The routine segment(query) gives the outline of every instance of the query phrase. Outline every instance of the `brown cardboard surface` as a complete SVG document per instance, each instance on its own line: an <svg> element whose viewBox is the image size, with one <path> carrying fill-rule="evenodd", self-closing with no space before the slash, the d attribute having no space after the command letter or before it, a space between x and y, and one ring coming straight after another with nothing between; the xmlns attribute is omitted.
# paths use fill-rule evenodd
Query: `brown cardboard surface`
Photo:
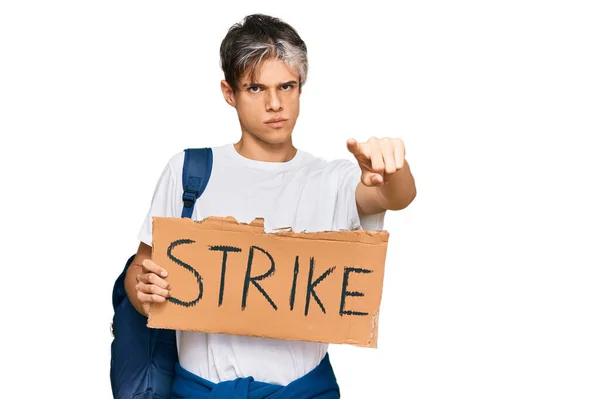
<svg viewBox="0 0 600 399"><path fill-rule="evenodd" d="M152 259L169 272L167 279L172 287L169 302L153 305L148 321L149 327L244 335L376 347L379 308L382 294L385 262L389 233L385 231L366 231L362 230L307 233L288 231L265 233L262 219L258 218L249 224L239 223L233 218L210 217L200 221L183 218L168 218L154 217Z"/></svg>

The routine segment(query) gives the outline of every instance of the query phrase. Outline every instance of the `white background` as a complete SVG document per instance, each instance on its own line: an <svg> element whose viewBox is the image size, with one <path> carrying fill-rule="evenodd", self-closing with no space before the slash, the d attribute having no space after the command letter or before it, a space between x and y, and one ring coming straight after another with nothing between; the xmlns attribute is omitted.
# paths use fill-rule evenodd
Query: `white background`
<svg viewBox="0 0 600 399"><path fill-rule="evenodd" d="M302 96L301 116L294 134L296 146L328 159L350 156L344 144L348 137L393 136L404 139L419 193L411 207L387 216L386 229L391 233L381 314L379 349L332 346L331 355L344 398L600 398L600 168L597 141L600 130L600 14L593 1L498 1L340 2L227 2L205 4L198 1L13 1L0 4L0 108L2 324L2 397L110 397L109 364L112 285L127 258L138 248L136 238L161 170L172 155L186 147L218 145L239 139L236 112L223 101L220 91L219 45L229 26L251 12L261 12L279 16L297 28L309 47L309 77Z"/></svg>

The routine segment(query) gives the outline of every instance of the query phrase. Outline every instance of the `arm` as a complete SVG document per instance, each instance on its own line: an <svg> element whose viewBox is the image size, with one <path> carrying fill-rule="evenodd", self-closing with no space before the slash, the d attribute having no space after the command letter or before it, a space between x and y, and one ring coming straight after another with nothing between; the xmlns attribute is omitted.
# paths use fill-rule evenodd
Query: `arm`
<svg viewBox="0 0 600 399"><path fill-rule="evenodd" d="M365 143L359 143L352 139L347 142L349 151L355 156L362 171L361 181L356 187L356 202L360 216L379 213L388 210L400 210L405 208L416 198L416 185L408 163L404 158L405 152L403 142L399 139L379 138L372 138Z"/></svg>

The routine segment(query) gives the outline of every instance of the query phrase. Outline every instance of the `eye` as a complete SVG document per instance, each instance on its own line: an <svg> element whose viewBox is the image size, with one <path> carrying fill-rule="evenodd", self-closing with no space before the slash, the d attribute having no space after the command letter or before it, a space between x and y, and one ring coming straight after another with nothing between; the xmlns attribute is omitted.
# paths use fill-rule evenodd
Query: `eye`
<svg viewBox="0 0 600 399"><path fill-rule="evenodd" d="M258 93L260 90L261 89L257 86L250 86L249 88L248 86L248 91L252 93Z"/></svg>
<svg viewBox="0 0 600 399"><path fill-rule="evenodd" d="M281 86L281 89L285 91L288 91L292 89L293 87L293 85L291 84L285 84Z"/></svg>

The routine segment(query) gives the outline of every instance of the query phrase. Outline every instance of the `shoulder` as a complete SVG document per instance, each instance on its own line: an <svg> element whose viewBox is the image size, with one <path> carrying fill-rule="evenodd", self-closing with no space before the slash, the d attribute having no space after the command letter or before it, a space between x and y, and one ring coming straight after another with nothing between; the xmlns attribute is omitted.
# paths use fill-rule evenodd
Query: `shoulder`
<svg viewBox="0 0 600 399"><path fill-rule="evenodd" d="M182 171L185 159L185 148L171 155L167 162L167 166L171 172L176 174ZM218 145L220 146L208 147L204 148L210 148L213 154L213 157L220 157L224 156L227 145ZM192 148L202 148L200 147L189 147Z"/></svg>
<svg viewBox="0 0 600 399"><path fill-rule="evenodd" d="M163 176L169 176L172 178L176 177L182 169L184 161L185 154L183 150L170 155L167 159L163 172L162 171Z"/></svg>

